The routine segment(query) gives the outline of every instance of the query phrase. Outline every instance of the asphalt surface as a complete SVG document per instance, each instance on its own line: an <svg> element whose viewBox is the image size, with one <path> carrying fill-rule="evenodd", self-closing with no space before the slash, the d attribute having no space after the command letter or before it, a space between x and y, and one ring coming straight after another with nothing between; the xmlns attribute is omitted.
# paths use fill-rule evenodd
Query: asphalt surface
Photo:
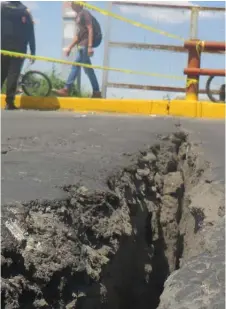
<svg viewBox="0 0 226 309"><path fill-rule="evenodd" d="M2 111L1 117L2 139L2 204L17 201L27 201L35 199L49 199L64 198L64 193L58 186L81 183L90 189L104 189L107 176L113 173L119 168L128 164L131 159L130 155L139 151L156 142L158 134L166 135L175 131L175 126L181 125L181 128L188 131L191 141L201 142L206 159L212 163L214 178L218 181L224 182L225 162L225 122L221 121L152 117L109 115L103 115L81 114L65 112L7 111Z"/></svg>

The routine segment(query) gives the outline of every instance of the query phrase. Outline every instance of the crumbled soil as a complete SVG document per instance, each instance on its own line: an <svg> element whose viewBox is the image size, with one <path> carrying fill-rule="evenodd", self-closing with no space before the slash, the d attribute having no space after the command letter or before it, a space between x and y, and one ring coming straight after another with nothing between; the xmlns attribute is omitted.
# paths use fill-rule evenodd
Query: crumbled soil
<svg viewBox="0 0 226 309"><path fill-rule="evenodd" d="M205 250L202 232L202 228L212 228L220 217L224 215L224 201L222 204L222 193L211 183L208 165L199 154L198 146L190 144L185 133L178 132L167 137L162 137L159 143L134 156L134 163L108 179L108 191L91 191L87 188L72 185L61 189L68 193L67 200L45 201L32 201L27 203L6 205L2 207L2 275L1 300L2 308L9 309L48 309L146 309L157 309L164 287L164 282L172 272L178 269L190 258Z"/></svg>

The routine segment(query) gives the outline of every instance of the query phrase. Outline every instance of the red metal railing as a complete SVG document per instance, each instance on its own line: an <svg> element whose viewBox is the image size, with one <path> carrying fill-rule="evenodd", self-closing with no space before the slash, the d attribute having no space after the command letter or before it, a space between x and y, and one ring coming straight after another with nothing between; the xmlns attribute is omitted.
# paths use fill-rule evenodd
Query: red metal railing
<svg viewBox="0 0 226 309"><path fill-rule="evenodd" d="M225 52L226 48L225 42L212 42L195 40L185 41L184 47L188 50L188 67L184 70L184 74L187 75L187 80L188 80L186 88L186 100L198 100L199 86L199 77L203 75L208 76L226 76L226 71L217 69L216 70L212 69L204 69L200 68L201 56L202 52Z"/></svg>

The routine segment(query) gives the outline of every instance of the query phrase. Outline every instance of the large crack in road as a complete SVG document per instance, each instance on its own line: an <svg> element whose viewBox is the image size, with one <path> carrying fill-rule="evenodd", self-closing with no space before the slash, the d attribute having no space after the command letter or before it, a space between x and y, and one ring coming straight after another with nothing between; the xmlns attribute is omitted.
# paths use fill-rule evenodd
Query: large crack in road
<svg viewBox="0 0 226 309"><path fill-rule="evenodd" d="M207 254L206 259L211 259L211 254L221 245L223 235L221 229L214 245L211 235L217 232L218 221L224 216L224 195L220 187L211 182L208 163L198 154L197 147L189 142L185 133L179 132L161 138L160 142L133 156L134 163L109 177L107 184L108 190L92 191L85 187L71 185L62 188L69 197L63 200L43 201L38 200L25 203L15 203L2 207L2 309L35 309L39 308L60 309L146 309L166 308L173 309L214 308L216 298L222 295L225 284L214 285L215 292L207 297L203 288L199 294L192 290L197 281L193 270L193 282L186 283L192 292L183 292L183 272L194 261L199 274L203 272L199 256ZM218 275L222 276L222 261L218 258ZM203 304L201 298L202 292L206 295ZM209 278L202 277L201 285ZM190 297L190 304L186 297ZM176 286L179 281L181 286ZM181 292L180 297L176 294Z"/></svg>

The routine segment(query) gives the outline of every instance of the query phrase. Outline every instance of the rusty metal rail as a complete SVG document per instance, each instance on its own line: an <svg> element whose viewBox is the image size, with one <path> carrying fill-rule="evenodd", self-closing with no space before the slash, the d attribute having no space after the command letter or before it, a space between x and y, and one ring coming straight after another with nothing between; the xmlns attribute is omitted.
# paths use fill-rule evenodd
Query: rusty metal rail
<svg viewBox="0 0 226 309"><path fill-rule="evenodd" d="M145 43L125 42L114 42L113 41L109 42L109 44L110 47L119 48L138 49L147 50L157 50L174 52L181 53L187 53L187 48L186 48L183 46L172 45L160 44L151 44ZM209 50L205 50L202 52L208 53L225 54L225 51L223 50L215 50L211 51Z"/></svg>
<svg viewBox="0 0 226 309"><path fill-rule="evenodd" d="M225 70L215 69L208 69L192 68L187 68L184 70L184 74L188 75L197 76L201 76L199 75L206 76L224 76L226 75L226 71Z"/></svg>
<svg viewBox="0 0 226 309"><path fill-rule="evenodd" d="M187 88L179 87L160 86L142 85L133 84L119 83L108 83L108 87L112 88L116 88L133 89L137 90L154 91L159 91L170 92L181 93L185 93L186 89ZM207 93L206 89L202 89L198 91L201 94L205 94ZM220 92L219 90L215 90L211 92L214 94L220 94Z"/></svg>
<svg viewBox="0 0 226 309"><path fill-rule="evenodd" d="M131 49L154 50L159 50L166 51L177 52L182 53L180 52L187 53L187 49L182 46L171 45L159 44L150 44L144 43L126 42L111 42L113 41L109 42L109 46L117 48L126 48Z"/></svg>
<svg viewBox="0 0 226 309"><path fill-rule="evenodd" d="M189 40L191 41L186 41L184 44L184 48L188 50L190 48L196 48L200 46L202 52L207 52L207 51L211 53L215 51L216 52L224 52L226 51L226 47L225 42L220 42L202 41L192 40L194 41ZM199 43L201 44L198 44Z"/></svg>
<svg viewBox="0 0 226 309"><path fill-rule="evenodd" d="M175 9L184 10L190 10L195 9L199 11L209 11L222 12L226 10L224 8L212 7L203 7L191 5L181 5L163 4L153 3L137 2L129 2L113 1L112 3L115 5L122 6L126 6L147 7L152 8L150 7L161 8Z"/></svg>

